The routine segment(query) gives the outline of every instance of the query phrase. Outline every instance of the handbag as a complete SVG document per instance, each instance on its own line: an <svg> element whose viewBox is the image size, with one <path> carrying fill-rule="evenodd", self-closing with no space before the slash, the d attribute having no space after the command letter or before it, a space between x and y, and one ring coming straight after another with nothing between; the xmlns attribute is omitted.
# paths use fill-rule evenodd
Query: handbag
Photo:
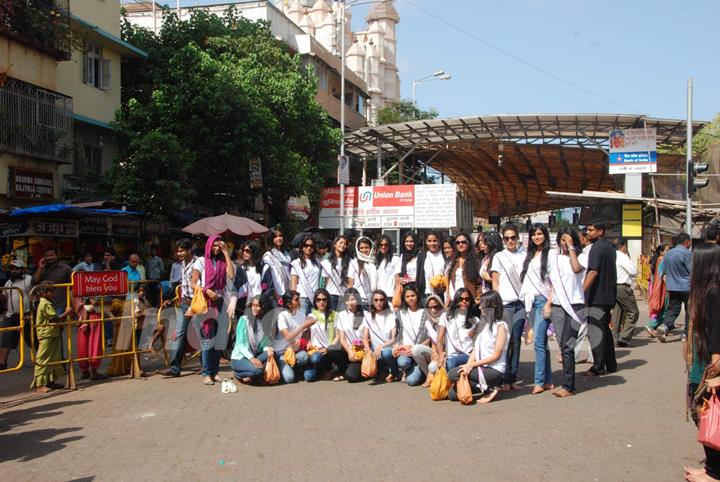
<svg viewBox="0 0 720 482"><path fill-rule="evenodd" d="M463 405L468 405L472 403L473 399L472 391L470 383L466 373L462 372L459 379L456 384L456 391L458 399Z"/></svg>
<svg viewBox="0 0 720 482"><path fill-rule="evenodd" d="M366 352L362 360L361 367L361 375L365 378L370 378L374 377L377 373L377 362L373 353L371 352Z"/></svg>
<svg viewBox="0 0 720 482"><path fill-rule="evenodd" d="M702 408L699 410L698 441L701 444L715 450L720 450L720 400L715 392L713 393L708 401L705 401Z"/></svg>
<svg viewBox="0 0 720 482"><path fill-rule="evenodd" d="M396 283L395 290L391 301L394 308L400 308L402 305L402 297L403 285L399 283Z"/></svg>
<svg viewBox="0 0 720 482"><path fill-rule="evenodd" d="M447 376L447 370L442 366L434 375L429 389L431 398L432 400L437 401L446 399L448 396L450 386L450 382Z"/></svg>
<svg viewBox="0 0 720 482"><path fill-rule="evenodd" d="M264 375L264 381L269 384L277 384L280 380L280 373L274 356L270 356L265 366Z"/></svg>
<svg viewBox="0 0 720 482"><path fill-rule="evenodd" d="M195 287L194 295L193 296L190 307L190 311L195 315L207 313L208 309L208 305L203 292L200 287Z"/></svg>

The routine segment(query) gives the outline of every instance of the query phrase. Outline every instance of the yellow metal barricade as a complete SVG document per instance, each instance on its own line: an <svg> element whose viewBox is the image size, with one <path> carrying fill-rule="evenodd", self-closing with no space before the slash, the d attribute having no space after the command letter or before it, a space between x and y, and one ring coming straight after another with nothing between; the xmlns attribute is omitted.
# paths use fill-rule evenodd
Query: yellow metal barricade
<svg viewBox="0 0 720 482"><path fill-rule="evenodd" d="M22 292L23 291L16 287L0 287L0 293L8 300L12 294L13 291L16 291L18 296L19 301L18 305L20 313L18 313L19 317L19 322L17 326L0 327L0 337L5 333L9 333L15 331L19 333L18 349L19 359L17 364L13 367L9 367L0 370L0 374L19 370L23 364L25 354L24 350L25 346L25 336L24 329L25 325L24 302L25 300Z"/></svg>

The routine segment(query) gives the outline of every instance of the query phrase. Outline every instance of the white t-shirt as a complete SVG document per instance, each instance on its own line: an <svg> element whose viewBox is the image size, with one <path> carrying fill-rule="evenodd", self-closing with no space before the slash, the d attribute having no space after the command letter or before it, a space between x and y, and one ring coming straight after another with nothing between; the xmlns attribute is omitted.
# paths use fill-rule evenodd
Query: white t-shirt
<svg viewBox="0 0 720 482"><path fill-rule="evenodd" d="M545 281L542 280L541 267L541 259L542 255L536 255L529 264L528 270L523 281L521 289L521 298L525 305L526 311L530 312L533 301L535 296L540 295L545 296L547 300L551 290L551 286L549 277L546 272Z"/></svg>
<svg viewBox="0 0 720 482"><path fill-rule="evenodd" d="M433 290L430 284L430 279L435 276L443 274L445 266L445 260L441 251L434 253L428 251L425 258L424 267L426 283L425 290L425 294L433 294Z"/></svg>
<svg viewBox="0 0 720 482"><path fill-rule="evenodd" d="M414 312L408 309L402 309L399 313L402 323L402 343L405 345L414 345L420 330L424 309L419 309Z"/></svg>
<svg viewBox="0 0 720 482"><path fill-rule="evenodd" d="M263 262L272 269L272 275L274 290L278 296L282 296L289 288L289 282L290 264L291 260L289 254L280 251L276 249L265 252L262 258Z"/></svg>
<svg viewBox="0 0 720 482"><path fill-rule="evenodd" d="M364 321L359 324L357 329L354 328L354 322L356 314L344 309L343 311L339 312L336 318L336 330L342 331L345 335L350 344L362 343L362 338L364 325Z"/></svg>
<svg viewBox="0 0 720 482"><path fill-rule="evenodd" d="M27 313L31 311L29 293L32 288L32 276L25 274L14 280L7 280L4 286L6 288L18 288L7 290L7 305L6 316L9 317L16 314L20 314L20 312ZM22 293L22 310L20 306L20 297L18 290ZM29 323L29 319L24 321Z"/></svg>
<svg viewBox="0 0 720 482"><path fill-rule="evenodd" d="M426 320L425 325L428 335L431 340L433 344L437 344L437 326L433 324L433 323L429 318L427 319Z"/></svg>
<svg viewBox="0 0 720 482"><path fill-rule="evenodd" d="M262 293L261 280L269 268L268 265L264 265L261 273L258 273L255 267L238 266L235 268L239 270L241 269L245 271L248 282L238 290L238 298L243 298L247 297L249 299Z"/></svg>
<svg viewBox="0 0 720 482"><path fill-rule="evenodd" d="M406 266L406 276L413 281L415 281L417 277L417 256L409 261ZM395 274L400 276L402 265L402 259L398 258L399 260L395 266Z"/></svg>
<svg viewBox="0 0 720 482"><path fill-rule="evenodd" d="M587 272L587 268L589 260L589 255L593 245L589 244L585 247L577 254L579 263L585 268L582 272L582 281L584 282Z"/></svg>
<svg viewBox="0 0 720 482"><path fill-rule="evenodd" d="M548 263L548 271L551 276L559 275L562 286L553 286L554 294L552 304L560 307L560 303L557 297L567 295L571 304L584 304L583 282L585 275L585 269L579 273L573 272L569 256L559 254L556 250L550 252Z"/></svg>
<svg viewBox="0 0 720 482"><path fill-rule="evenodd" d="M335 269L333 270L330 260L326 259L321 261L322 271L322 277L327 278L326 288L329 294L339 296L344 294L346 280L342 276L342 259L337 257ZM341 286L339 287L336 285L335 278L340 282ZM349 274L349 267L348 269L348 276Z"/></svg>
<svg viewBox="0 0 720 482"><path fill-rule="evenodd" d="M464 287L463 268L456 264L454 277L451 277L452 274L448 272L447 274L449 281L449 286L448 288L450 301L454 298L456 291Z"/></svg>
<svg viewBox="0 0 720 482"><path fill-rule="evenodd" d="M379 265L377 266L376 275L377 280L375 289L383 290L388 298L393 298L395 287L395 277L396 265L400 263L399 256L393 256L390 262L388 263L383 259Z"/></svg>
<svg viewBox="0 0 720 482"><path fill-rule="evenodd" d="M301 337L302 333L300 333L289 341L282 335L282 330L286 329L291 332L302 325L306 319L306 315L299 309L294 315L288 310L284 310L279 315L277 325L278 333L273 343L273 347L276 352L281 355L287 348L289 346L297 341Z"/></svg>
<svg viewBox="0 0 720 482"><path fill-rule="evenodd" d="M364 318L363 325L369 332L370 339L373 349L384 344L390 340L392 336L392 332L396 325L395 320L395 313L391 310L387 310L376 314L373 320L372 313L366 312Z"/></svg>
<svg viewBox="0 0 720 482"><path fill-rule="evenodd" d="M374 264L366 262L363 263L363 272L359 274L358 267L358 259L352 259L348 269L348 277L353 280L353 288L359 292L363 301L370 301L371 293L376 287L376 269Z"/></svg>
<svg viewBox="0 0 720 482"><path fill-rule="evenodd" d="M319 287L319 282L321 270L319 263L317 265L309 260L305 260L305 268L301 268L301 261L299 258L291 261L291 276L293 275L298 277L297 287L296 289L302 298L313 300L315 292Z"/></svg>
<svg viewBox="0 0 720 482"><path fill-rule="evenodd" d="M490 323L485 323L480 330L476 339L474 346L476 361L491 356L495 351L495 344L500 328L504 328L506 335L502 353L499 359L486 366L496 370L501 373L504 373L506 369L506 356L510 338L506 322L502 321L495 321L490 329Z"/></svg>
<svg viewBox="0 0 720 482"><path fill-rule="evenodd" d="M507 249L499 252L494 255L490 271L499 273L499 293L503 301L504 305L520 300L520 290L521 286L514 287L507 274L514 269L517 275L517 279L519 282L526 254L525 248L518 248L515 252L511 252Z"/></svg>
<svg viewBox="0 0 720 482"><path fill-rule="evenodd" d="M474 321L470 328L465 328L466 315L456 311L455 315L452 319L448 319L447 313L442 314L438 325L445 327L446 331L445 338L445 351L447 358L461 354L469 354L473 348L473 338L469 335L475 327Z"/></svg>

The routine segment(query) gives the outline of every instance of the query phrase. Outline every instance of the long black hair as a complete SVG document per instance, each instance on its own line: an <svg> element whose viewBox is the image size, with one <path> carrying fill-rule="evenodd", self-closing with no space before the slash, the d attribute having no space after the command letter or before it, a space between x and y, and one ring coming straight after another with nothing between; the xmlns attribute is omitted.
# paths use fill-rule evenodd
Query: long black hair
<svg viewBox="0 0 720 482"><path fill-rule="evenodd" d="M283 245L280 249L284 250L286 249L287 241L284 236L285 236L279 224L275 226L270 228L266 235L267 251L274 249L274 240L278 235L282 235L284 239Z"/></svg>
<svg viewBox="0 0 720 482"><path fill-rule="evenodd" d="M389 309L389 305L388 298L386 294L383 290L375 289L372 293L370 304L370 312L374 321L375 315L381 311L385 311ZM382 310L377 310L375 307L373 299L374 299L375 295L382 295L385 300Z"/></svg>
<svg viewBox="0 0 720 482"><path fill-rule="evenodd" d="M421 309L421 295L415 283L409 283L404 285L402 290L401 297L401 308L407 310L409 307L405 299L406 292L412 292L416 294L417 300L416 308Z"/></svg>
<svg viewBox="0 0 720 482"><path fill-rule="evenodd" d="M652 275L654 276L656 269L658 260L667 248L669 246L666 244L661 244L655 249L649 263L650 265Z"/></svg>
<svg viewBox="0 0 720 482"><path fill-rule="evenodd" d="M468 241L468 245L465 257L465 261L463 267L463 279L471 282L475 284L478 282L480 264L479 259L472 245L472 239L469 234L462 232L455 237L456 244L461 235ZM448 276L454 276L454 271L459 259L459 254L456 246L454 250L454 255L448 271Z"/></svg>
<svg viewBox="0 0 720 482"><path fill-rule="evenodd" d="M578 232L576 229L569 227L564 227L557 232L556 239L556 244L560 250L562 235L567 234L572 238L574 247L578 249L580 244L580 240Z"/></svg>
<svg viewBox="0 0 720 482"><path fill-rule="evenodd" d="M491 231L489 232L485 232L481 235L484 242L488 248L488 254L487 254L489 261L488 266L491 266L493 259L496 254L504 249L504 244L503 244L501 235L496 231Z"/></svg>
<svg viewBox="0 0 720 482"><path fill-rule="evenodd" d="M320 294L324 295L326 299L325 312L328 315L333 311L330 306L330 295L328 291L324 288L318 288L315 292L313 299L313 308L320 311L317 304L317 298Z"/></svg>
<svg viewBox="0 0 720 482"><path fill-rule="evenodd" d="M392 241L390 237L386 235L382 235L377 241L378 245L375 256L376 260L376 266L380 267L380 265L383 260L387 263L391 263L394 251L394 247ZM386 255L382 253L381 245L385 240L388 244L388 251Z"/></svg>
<svg viewBox="0 0 720 482"><path fill-rule="evenodd" d="M466 294L470 299L468 306L468 310L466 315L466 319L464 325L465 328L468 329L472 326L472 322L470 321L472 318L472 314L474 311L474 298L471 294L468 289L464 288L460 288L456 291L452 301L448 309L447 314L448 319L452 319L455 315L456 311L459 307L460 299L463 294ZM471 246L468 247L471 249Z"/></svg>
<svg viewBox="0 0 720 482"><path fill-rule="evenodd" d="M709 348L711 332L719 314L710 312L714 304L708 302L708 298L720 296L720 248L717 244L705 242L693 248L692 257L692 266L690 284L691 288L688 303L690 323L694 337L694 344L700 360L705 363L709 363L712 355Z"/></svg>
<svg viewBox="0 0 720 482"><path fill-rule="evenodd" d="M306 259L304 251L303 251L305 243L312 240L314 246L313 250L313 254L310 259L311 263L318 267L319 267L319 263L316 256L316 241L314 236L310 233L306 233L302 238L300 246L300 254L299 258L301 267L303 270L306 266Z"/></svg>
<svg viewBox="0 0 720 482"><path fill-rule="evenodd" d="M341 269L341 280L343 283L347 276L348 268L350 260L350 256L349 253L350 247L348 238L344 235L339 235L333 240L332 245L332 250L329 261L332 269L335 270L338 262L336 254L336 250L335 245L342 239L344 239L346 243L346 250L342 253L340 257Z"/></svg>
<svg viewBox="0 0 720 482"><path fill-rule="evenodd" d="M263 264L261 260L262 256L262 250L260 244L256 241L248 241L241 247L244 249L249 249L251 254L251 258L248 265L243 258L241 265L245 267L248 266L254 267L257 273L260 274L262 273Z"/></svg>
<svg viewBox="0 0 720 482"><path fill-rule="evenodd" d="M520 278L524 281L526 275L530 264L539 248L542 250L541 255L541 268L540 272L542 281L544 282L546 278L548 270L547 267L548 261L548 257L551 245L548 231L545 225L538 223L534 223L528 231L529 239L526 258L525 258ZM535 244L532 238L538 229L542 232L544 239L540 248Z"/></svg>
<svg viewBox="0 0 720 482"><path fill-rule="evenodd" d="M407 265L412 259L417 257L420 251L420 247L416 233L412 231L407 231L402 235L399 250L401 258L401 267L400 276L403 277L407 274ZM408 237L413 240L414 246L412 250L407 250L405 247L405 242ZM419 264L417 267L418 273L420 270Z"/></svg>
<svg viewBox="0 0 720 482"><path fill-rule="evenodd" d="M483 309L492 311L489 323L490 323L490 329L496 321L502 320L503 316L503 306L502 299L499 293L493 290L489 290L481 295L478 305L481 313Z"/></svg>

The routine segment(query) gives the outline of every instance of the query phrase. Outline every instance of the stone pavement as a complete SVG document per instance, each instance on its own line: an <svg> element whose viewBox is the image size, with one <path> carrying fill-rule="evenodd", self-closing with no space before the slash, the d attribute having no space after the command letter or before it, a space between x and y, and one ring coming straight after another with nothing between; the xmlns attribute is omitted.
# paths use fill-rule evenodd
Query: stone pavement
<svg viewBox="0 0 720 482"><path fill-rule="evenodd" d="M40 397L26 391L31 370L0 376L0 476L5 481L128 480L256 480L260 479L331 480L428 480L539 481L681 481L683 464L697 465L703 454L693 424L684 420L685 373L678 339L663 345L639 332L633 349L618 349L619 372L594 381L578 378L578 395L558 400L549 393L530 395L534 355L530 347L523 347L520 375L527 387L521 392L501 395L490 405L463 406L458 403L431 401L427 390L398 383L375 386L331 382L301 383L290 386L259 387L239 386L239 393L222 395L219 386L205 387L194 373L174 380L153 376L146 380L121 379L81 385L79 391L60 391ZM553 343L553 368L556 382L561 377Z"/></svg>

